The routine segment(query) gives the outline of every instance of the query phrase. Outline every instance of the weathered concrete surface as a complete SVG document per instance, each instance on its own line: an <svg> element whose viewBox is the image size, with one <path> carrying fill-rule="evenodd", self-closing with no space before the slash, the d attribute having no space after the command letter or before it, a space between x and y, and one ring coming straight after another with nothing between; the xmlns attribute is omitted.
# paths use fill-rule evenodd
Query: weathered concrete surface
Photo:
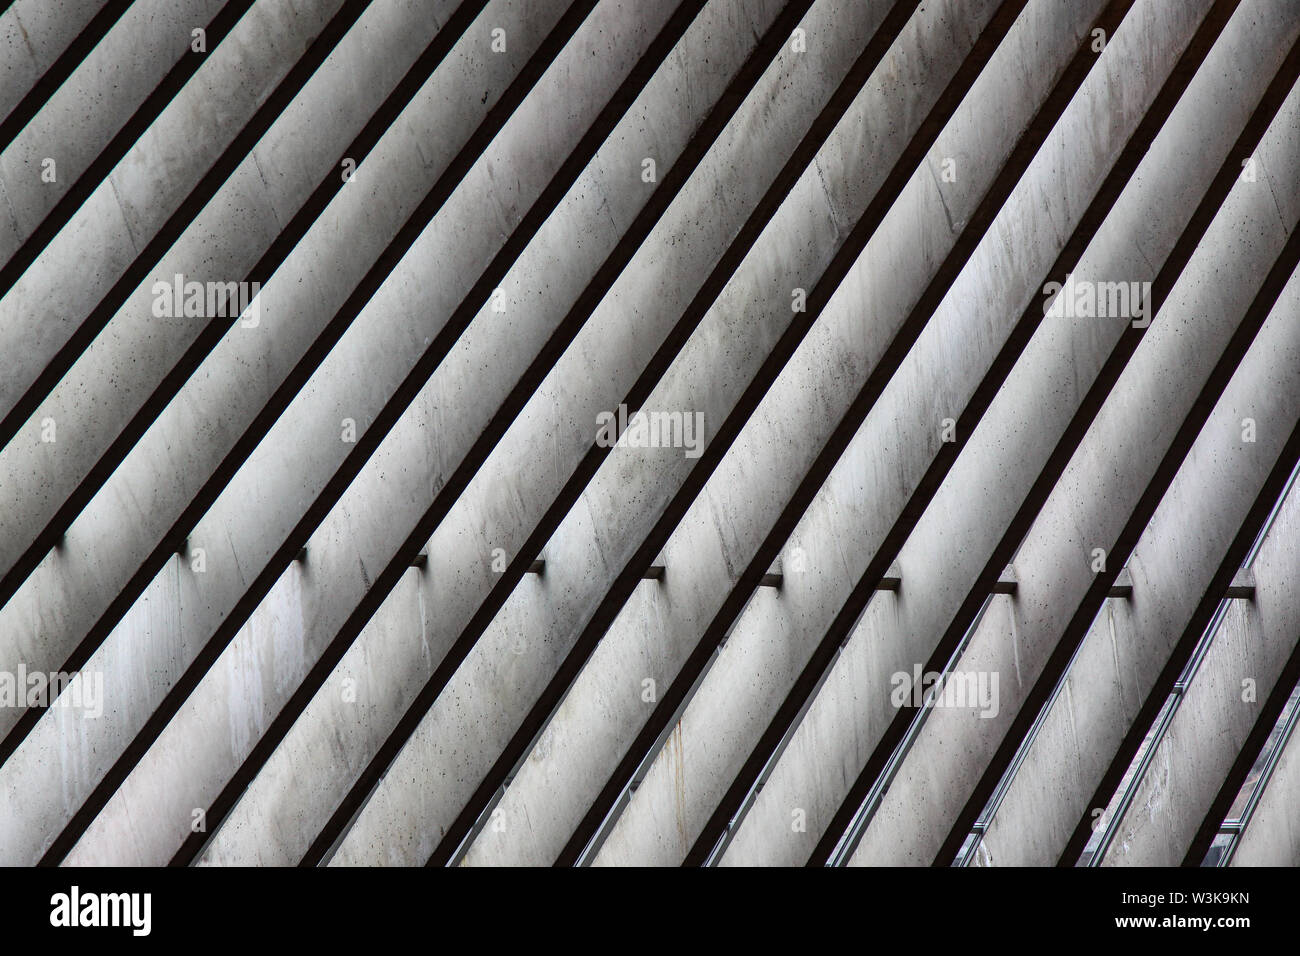
<svg viewBox="0 0 1300 956"><path fill-rule="evenodd" d="M435 600L427 603L440 612L427 623L443 648L449 644L497 578L490 561L495 547L512 556L528 532L527 508L538 517L558 489L576 457L591 444L596 410L614 400L650 356L642 337L627 338L626 307L633 302L642 310L641 332L662 337L710 269L780 163L777 149L768 156L764 177L742 168L741 157L750 155L753 137L760 132L791 149L835 82L821 77L824 67L784 53L766 75L670 207L664 225L654 231L580 333L578 340L540 387L545 398L529 405L429 544L430 562L439 562L430 578ZM705 209L723 213L715 198L720 194L732 196L724 215L696 233L693 247L673 248L690 223L699 222ZM409 450L401 455L402 444L394 446L393 461L404 461L412 454L421 455L417 431L406 431L401 440ZM563 413L564 430L556 432L554 407L564 408L580 400L587 408ZM587 381L584 363L608 370L608 382ZM767 104L786 86L791 110L773 110ZM363 636L363 640L385 640L397 646L410 646L402 635ZM661 292L647 297L641 290L649 283L664 283ZM541 458L548 467L531 470L523 463ZM534 660L523 660L520 675L536 670ZM514 726L502 719L499 732L507 736ZM817 87L790 81L816 78ZM491 756L470 752L469 759L482 760ZM348 508L363 507L364 495ZM486 528L481 515L493 515ZM609 357L595 362L592 352ZM475 341L475 352L488 340ZM490 705L484 697L475 706ZM529 488L524 479L541 487Z"/></svg>
<svg viewBox="0 0 1300 956"><path fill-rule="evenodd" d="M561 2L532 6L534 20L520 20L519 2L490 5L477 29L439 69L366 158L365 176L340 192L259 295L259 328L234 328L214 350L205 370L189 381L73 525L56 560L46 560L3 612L17 635L55 621L63 635L51 657L75 643L131 577L313 341L330 315L343 303L489 108L475 91L489 85L498 93L509 84L535 47L526 38L545 31L563 9ZM236 194L254 197L269 213L276 201L291 203L268 220L283 222L316 177L303 175L303 163L316 174L331 174L338 166L333 154L343 150L397 77L357 73L353 60L363 58L381 25L362 19L285 116L289 124L273 128L231 181L232 191L213 200L212 215L199 217L193 242L169 258L178 270L204 259L210 264L222 258L210 241L247 210ZM350 100L334 100L341 128L318 123L322 138L289 135L292 128L332 99L331 88L371 78L380 86ZM45 487L53 489L104 445L102 436L73 435L68 453L44 452L53 471ZM492 22L518 31L515 57L473 55ZM240 244L222 243L227 275L241 275L262 248L245 233L233 230ZM432 12L424 0L407 7L393 25L409 33ZM194 337L201 323L183 318L172 320L175 347ZM440 101L449 96L467 105L454 135ZM160 324L145 311L125 311L120 318L131 327ZM133 334L114 325L105 335L120 346ZM118 547L107 551L99 545L110 534ZM285 184L281 190L270 190L267 181ZM211 409L223 410L215 424Z"/></svg>
<svg viewBox="0 0 1300 956"><path fill-rule="evenodd" d="M855 583L874 551L865 546L883 537L940 446L941 419L960 410L1041 278L1110 158L1102 152L1074 169L1062 185L1060 174L1048 169L1057 143L1051 143L1040 155L925 330L902 369L894 375L872 414L880 427L841 462L840 481L823 500L825 509L805 525L798 545L805 550L834 526L827 552L817 553L820 580L840 584L842 596ZM705 519L698 502L676 533L673 542L684 551L705 551L716 534L711 526L747 527L736 515L747 514L766 532L795 481L785 468L808 467L820 441L801 451L802 462L782 463L780 472L751 452L730 457L708 488L719 521ZM845 391L830 408L813 405L800 395L826 379L822 369L843 367L837 341L828 349L813 330L808 351L788 368L790 386L775 385L756 417L753 442L763 433L817 435L823 415L833 423L844 413L857 385ZM661 789L647 790L653 825L614 833L601 856L606 860L662 859L672 830ZM714 668L720 681L736 673L735 692L755 703L759 727L742 731L725 758L735 766L746 755L743 740L753 741L780 698L742 664ZM687 786L687 837L694 838L721 792L707 771ZM810 623L818 638L843 599L823 605L810 600L813 621L797 620L798 605L785 612L798 624L787 625L773 614L773 643L778 649L799 639L783 637ZM1039 189L1034 186L1050 177L1057 183L1053 195L1063 206L1048 218L1037 215ZM846 282L836 294L846 305L886 285L879 276L875 282ZM1008 257L1005 245L995 238L1014 231L1025 237L1034 254ZM1085 121L1076 105L1054 135L1066 139L1072 124ZM710 599L688 626L698 633L717 605ZM713 754L723 749L712 740L696 744L687 738L687 747L701 747ZM736 549L729 563L742 566L752 551ZM963 356L960 370L944 359L956 348ZM1116 123L1136 121L1116 111ZM1087 86L1073 103L1087 102ZM899 433L915 437L900 447ZM722 654L731 658L733 645L730 641ZM680 617L665 630L682 628ZM1124 43L1123 29L1111 43ZM853 342L855 337L840 333L838 339ZM863 261L873 261L870 245Z"/></svg>
<svg viewBox="0 0 1300 956"><path fill-rule="evenodd" d="M0 223L0 266L7 262L179 59L191 53L191 29L205 27L223 5L222 0L146 0L134 3L36 115L0 155L0 192L7 201ZM272 32L275 19L252 11L243 20L258 23L261 32ZM55 159L55 182L42 181L42 160ZM232 81L225 93L241 96L250 92ZM252 67L259 44L250 37L247 55Z"/></svg>
<svg viewBox="0 0 1300 956"><path fill-rule="evenodd" d="M1 268L0 357L0 673L92 659L68 697L102 678L104 714L0 702L0 861L159 863L200 852L194 815L210 812L203 864L294 864L343 830L333 864L442 862L543 864L562 859L639 761L582 862L677 864L706 829L780 707L792 735L720 847L726 864L804 862L892 722L891 680L965 628L980 576L1048 493L1034 483L1126 324L1051 318L1032 336L1042 282L1067 236L1076 279L1151 279L1179 240L1200 250L1084 441L1010 571L1020 593L990 596L956 665L1001 677L996 718L919 722L856 862L930 862L964 808L1063 629L1085 645L1025 761L1014 763L976 863L1051 862L1191 613L1300 411L1296 279L1231 380L1132 556L1133 600L1093 601L1085 558L1153 514L1152 469L1300 211L1296 90L1206 238L1188 219L1233 141L1300 29L1300 7L1277 0L1245 1L1206 63L1176 74L1193 85L1152 146L1124 144L1205 10L1237 4L1028 0L957 0L601 0L378 0L257 0L227 41L188 55L189 29L112 30L0 161ZM1274 536L1263 610L1238 601L1128 815L1107 863L1179 860L1254 720L1235 704L1243 665L1266 685L1294 644L1294 556ZM17 0L0 15L0 102L17 102L100 5ZM150 315L155 278L237 280L257 261L264 288L254 329ZM630 394L644 409L703 417L703 462L678 447L592 449L598 416ZM1025 126L1067 64L1092 66L1090 22L1104 6L1109 45L1088 80ZM1241 860L1264 858L1264 836L1299 832L1277 796L1263 803ZM51 185L4 163L45 144L71 152ZM986 70L969 63L938 114L922 119L977 34L989 53L1012 30ZM347 145L362 128L381 136L349 185L334 178ZM901 589L875 593L848 632L863 580L894 558ZM114 132L146 96L152 124L123 158ZM1114 163L1116 187L1130 185L1106 216L1085 211ZM324 66L304 54L334 10L355 29L329 34ZM91 163L96 169L35 239L16 247ZM101 96L91 79L125 95L83 124L66 119ZM175 61L196 75L166 97L149 92ZM839 645L842 652L810 694L795 679ZM781 584L757 588L741 572L769 561ZM385 99L417 55L426 58L389 109ZM891 46L872 77L848 64ZM198 371L165 377L201 341ZM665 574L630 587L653 551ZM1246 446L1233 422L1249 415L1263 432ZM963 422L957 449L942 444L947 418ZM1283 763L1274 793L1295 794ZM608 102L635 63L638 81Z"/></svg>
<svg viewBox="0 0 1300 956"><path fill-rule="evenodd" d="M51 3L47 0L17 0L0 18L0 118L6 117L29 92L75 38L106 4L107 0L68 0L62 3Z"/></svg>

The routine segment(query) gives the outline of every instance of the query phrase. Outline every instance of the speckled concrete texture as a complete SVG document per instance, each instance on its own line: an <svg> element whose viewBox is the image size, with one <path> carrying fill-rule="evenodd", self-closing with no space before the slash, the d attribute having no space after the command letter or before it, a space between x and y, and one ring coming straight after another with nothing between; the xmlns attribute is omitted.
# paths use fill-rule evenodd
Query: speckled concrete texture
<svg viewBox="0 0 1300 956"><path fill-rule="evenodd" d="M1300 5L1280 0L16 0L0 11L0 864L337 866L1300 865L1300 743L1295 742L1300 596L1300 307Z"/></svg>

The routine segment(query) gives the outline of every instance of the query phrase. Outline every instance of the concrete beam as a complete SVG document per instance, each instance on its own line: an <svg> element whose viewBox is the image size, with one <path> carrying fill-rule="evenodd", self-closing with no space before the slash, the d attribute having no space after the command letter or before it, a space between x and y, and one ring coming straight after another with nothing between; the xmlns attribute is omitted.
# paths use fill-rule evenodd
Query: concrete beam
<svg viewBox="0 0 1300 956"><path fill-rule="evenodd" d="M891 436L869 452L865 442L835 463L825 486L814 480L809 508L785 545L801 550L817 573L800 582L806 594L791 593L788 606L775 611L752 601L741 614L734 635L717 659L724 665L711 668L673 733L681 738L670 742L651 774L666 766L675 741L683 761L703 770L681 780L686 798L665 800L664 773L655 792L643 785L632 798L630 810L618 822L596 860L601 863L681 861L673 842L687 839L692 858L709 854L711 848L698 843L729 783L744 764L807 663L816 637L825 631L842 600L826 599L835 586L850 589L881 538L904 508L911 488L898 486L892 466L886 484L862 493L862 475L872 475L871 461L897 458L896 443ZM910 356L894 374L880 401L883 408L870 411L892 437L918 410L923 417L933 409L902 410L916 394L939 395L963 387L960 377L945 368L940 381L927 381L916 370L943 367L924 358L913 368ZM962 318L942 305L922 334L919 344L944 341L946 350L956 333L950 321L970 327L970 305L962 306ZM1059 64L1069 61L1061 52L1086 34L1096 11L1077 10L1078 19L1055 34L1041 23L1031 22L1062 46L1046 54ZM763 479L742 464L719 473L720 480L711 497L724 500L722 488L762 486ZM973 275L988 274L978 251L943 302L970 302L963 286ZM930 600L926 580L914 580L903 564L903 587L899 593L899 604ZM903 431L934 436L908 450L922 453L937 450L943 427L925 422ZM708 744L697 729L707 714L715 730L727 727L726 737L711 732ZM971 376L978 376L978 349L970 342L962 350L973 366ZM681 546L703 551L698 530L683 535ZM820 356L799 367L806 383L817 380L815 365ZM773 394L771 408L787 408L795 400ZM1006 49L1011 61L1025 62L1013 44ZM869 515L846 503L856 501L870 502ZM1007 223L1015 222L1017 200L1012 196ZM780 502L789 509L789 493L774 488ZM1022 34L1025 45L1045 46L1041 33L1031 42ZM965 186L975 198L981 194L979 182ZM1024 103L1026 123L1036 104ZM781 534L781 516L768 534ZM995 309L1010 318L1017 307ZM910 397L897 404L890 392ZM1033 227L1019 222L1019 230L1029 234ZM1045 98L1050 87L1046 82L1038 95ZM670 629L682 630L681 621L670 623ZM976 86L971 101L983 95ZM966 215L954 214L953 219L965 222ZM804 466L812 472L816 465L808 460ZM692 626L703 627L706 616Z"/></svg>
<svg viewBox="0 0 1300 956"><path fill-rule="evenodd" d="M83 125L100 142L5 262L0 234L0 349L17 370L0 410L0 863L274 865L973 864L1231 860L1288 743L1282 709L1300 695L1300 640L1282 635L1292 554L1274 535L1300 452L1300 10L1286 0L668 0L329 0L300 16L293 0L227 0L207 23L209 52L180 55L114 126ZM67 105L100 40L117 43L128 2L0 0L0 52L26 29L12 7L50 34L16 53L14 109L0 119L0 233L7 215L5 152ZM180 278L261 287L247 314L155 315L156 287ZM4 690L31 671L80 672L53 702ZM23 321L62 295L59 313L24 347ZM1055 302L1119 307L1109 318L1048 310ZM204 129L205 89L229 109ZM1251 562L1286 551L1259 580ZM257 92L227 88L246 69Z"/></svg>
<svg viewBox="0 0 1300 956"><path fill-rule="evenodd" d="M211 27L223 9L224 0L144 0L133 4L46 103L44 107L0 153L0 191L7 200L0 222L0 267L8 263L83 176L119 132L126 128L131 141L154 119L170 97L150 97L176 63L185 63L181 73L186 79L206 61L206 54L193 53L191 30ZM7 292L15 277L7 268L0 276L0 291ZM231 13L238 16L251 5L250 1L231 3ZM209 51L215 53L222 38L215 29ZM53 181L49 181L48 159L54 160ZM244 92L235 83L230 91Z"/></svg>
<svg viewBox="0 0 1300 956"><path fill-rule="evenodd" d="M811 637L823 633L861 572L875 561L887 560L886 555L870 550L883 544L896 517L911 507L909 500L931 458L939 449L943 426L933 415L933 406L919 408L911 395L923 394L936 396L935 405L951 400L953 409L962 407L961 389L973 389L984 366L976 355L985 355L991 360L999 342L993 335L982 341L984 327L1012 320L1024 305L1013 302L989 305L987 314L981 307L971 316L970 296L962 285L973 278L996 274L1014 275L1013 288L999 291L1015 296L1033 296L1033 285L1022 292L1014 283L1032 283L1033 267L1021 263L1009 270L980 261L990 252L980 249L923 331L912 351L892 377L875 406L865 416L869 424L850 440L820 492L814 483L808 512L804 516L806 531L799 535L799 546L819 560L811 588L842 588L839 601L823 592L795 614L795 607L783 615L763 615L747 609L750 641L767 642L772 654L786 654L785 648L799 647L800 631ZM702 806L696 806L688 784L686 831L695 844L691 857L708 855L719 834L703 840L700 828L706 818L712 822L713 802L722 796L722 788L711 781L715 775L707 772L696 778L705 781L699 788ZM784 687L768 688L759 683L760 692L744 700L758 711L758 727L775 718L783 693L801 677L808 658L796 658L782 664L790 681ZM714 670L719 676L712 695L699 701L703 714L741 687L754 687L753 675L759 671L735 663ZM650 851L645 841L671 832L661 813L652 825L628 829L623 856L607 856L610 862L644 858ZM866 492L847 490L854 484L860 485L862 473L871 474L870 462L891 459L902 461L912 484L900 487L892 480L899 469L891 465L888 485ZM901 561L905 585L899 596L900 607L934 603L932 574L914 579L906 561ZM746 763L747 752L758 743L758 734L748 730L749 737L740 736L728 754L722 747L709 747L717 758L732 761L729 770L719 763L717 775L727 779ZM1022 235L1033 234L1033 227L1024 221L1012 226L1023 213L1025 198L1035 192L1014 192L1001 213L1002 227L996 223L988 230L1014 229ZM952 342L958 342L971 378L963 382L962 374L925 353L937 346L942 354L951 354ZM902 422L903 433L930 436L922 443L909 443L905 457L892 450ZM1059 237L1043 236L1031 243L1050 256ZM752 713L742 721L737 714L731 723L739 736L747 733L739 728L754 724ZM870 500L873 513L867 514L844 502ZM687 736L688 759L700 760L693 748L700 746ZM828 536L835 544L819 547L815 542L819 536ZM1121 43L1125 34L1122 29L1111 43ZM771 840L773 847L782 847L788 840ZM753 772L759 772L764 761L754 761ZM944 371L930 381L929 372L940 369ZM1031 183L1035 172L1032 166L1025 178ZM845 568L844 551L851 555L849 567ZM1054 220L1069 222L1070 212ZM872 420L882 431L872 435ZM747 477L740 484L748 487L754 479ZM992 256L1004 255L1003 250L994 248ZM802 652L809 655L813 648L805 644ZM790 833L791 820L786 819L784 829ZM641 798L644 787L633 800L633 806ZM806 833L803 822L794 832ZM981 336L971 335L972 329L981 329ZM765 662L771 671L776 667L770 660ZM737 483L737 476L731 475L729 483ZM1070 123L1068 111L1062 124ZM611 842L619 836L616 828ZM726 819L716 821L725 827ZM810 368L805 374L815 376Z"/></svg>

